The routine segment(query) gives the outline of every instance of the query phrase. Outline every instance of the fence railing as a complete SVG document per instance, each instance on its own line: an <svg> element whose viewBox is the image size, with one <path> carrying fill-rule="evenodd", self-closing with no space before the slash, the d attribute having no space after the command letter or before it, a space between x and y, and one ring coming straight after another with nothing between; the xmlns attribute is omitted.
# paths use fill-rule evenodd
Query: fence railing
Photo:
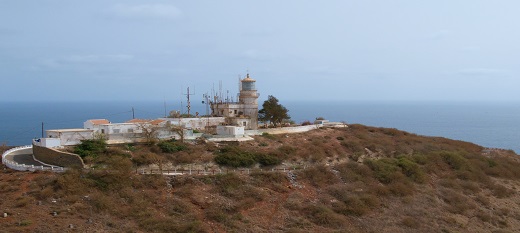
<svg viewBox="0 0 520 233"><path fill-rule="evenodd" d="M230 173L249 174L256 172L291 172L296 170L305 169L303 168L288 168L266 169L221 169L203 170L181 169L159 169L142 168L134 170L138 174L151 174L174 175L213 175Z"/></svg>
<svg viewBox="0 0 520 233"><path fill-rule="evenodd" d="M21 171L37 171L35 170L49 171L62 172L66 170L62 167L48 166L40 166L21 164L11 160L7 159L7 156L15 152L32 148L32 145L25 145L27 146L22 146L13 148L6 151L2 154L2 163L11 169Z"/></svg>

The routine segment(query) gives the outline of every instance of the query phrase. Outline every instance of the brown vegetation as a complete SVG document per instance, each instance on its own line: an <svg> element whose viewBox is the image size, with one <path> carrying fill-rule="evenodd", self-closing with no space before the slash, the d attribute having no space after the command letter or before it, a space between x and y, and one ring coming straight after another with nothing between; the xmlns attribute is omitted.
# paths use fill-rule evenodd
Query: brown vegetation
<svg viewBox="0 0 520 233"><path fill-rule="evenodd" d="M321 129L302 134L258 136L255 141L232 145L218 145L200 142L195 144L172 142L161 145L130 145L104 149L102 154L90 157L90 165L95 169L83 170L70 170L62 174L17 172L3 169L0 174L0 210L8 214L7 218L0 218L0 228L8 232L218 232L248 231L257 232L512 232L520 228L520 199L518 192L520 185L520 161L509 151L493 151L482 154L483 148L474 144L441 138L419 136L396 130L355 125L345 129ZM137 175L134 169L139 166L174 164L203 164L215 167L214 158L222 154L252 158L250 166L260 166L261 161L270 161L272 155L285 165L270 164L264 171L255 171L250 174L231 173L203 176L185 176ZM284 166L295 170L290 173L265 171L276 166Z"/></svg>

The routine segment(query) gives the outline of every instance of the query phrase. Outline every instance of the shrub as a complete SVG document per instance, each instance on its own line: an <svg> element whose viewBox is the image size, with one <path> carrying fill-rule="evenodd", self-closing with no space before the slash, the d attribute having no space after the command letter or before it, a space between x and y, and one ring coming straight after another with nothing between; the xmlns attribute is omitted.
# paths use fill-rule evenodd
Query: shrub
<svg viewBox="0 0 520 233"><path fill-rule="evenodd" d="M371 168L374 173L375 178L381 182L381 183L388 184L402 177L402 173L399 171L401 170L394 159L391 159L385 158L383 159L376 160L368 159L370 160L365 160L365 164L370 168Z"/></svg>
<svg viewBox="0 0 520 233"><path fill-rule="evenodd" d="M275 140L276 140L276 136L268 133L267 132L263 132L262 135L264 137L268 139Z"/></svg>
<svg viewBox="0 0 520 233"><path fill-rule="evenodd" d="M324 166L316 166L303 170L302 173L302 177L308 180L313 185L317 187L325 187L325 186L337 183L339 180L333 172L328 169Z"/></svg>
<svg viewBox="0 0 520 233"><path fill-rule="evenodd" d="M163 153L174 153L179 151L183 151L187 149L186 145L175 142L167 141L160 141L162 142L158 143L158 147L160 148Z"/></svg>
<svg viewBox="0 0 520 233"><path fill-rule="evenodd" d="M302 122L301 125L304 126L308 125L312 125L312 123L308 120L306 120Z"/></svg>
<svg viewBox="0 0 520 233"><path fill-rule="evenodd" d="M132 158L132 162L137 165L139 166L142 165L147 165L155 163L159 160L160 156L154 153L146 153L138 152L140 153L135 153Z"/></svg>
<svg viewBox="0 0 520 233"><path fill-rule="evenodd" d="M325 206L321 205L311 205L306 207L303 211L306 215L307 219L314 223L322 226L338 228L343 226L344 224L344 220L338 216L330 209Z"/></svg>
<svg viewBox="0 0 520 233"><path fill-rule="evenodd" d="M443 159L452 169L456 170L460 170L468 167L467 159L464 158L464 157L457 153L451 152L443 152L440 154Z"/></svg>
<svg viewBox="0 0 520 233"><path fill-rule="evenodd" d="M245 182L239 177L234 173L229 173L221 175L216 175L215 178L215 185L218 190L222 195L227 196L231 196L234 192L234 191L238 190L244 186Z"/></svg>
<svg viewBox="0 0 520 233"><path fill-rule="evenodd" d="M104 165L106 169L91 170L86 174L87 182L88 182L99 189L104 191L111 190L118 190L124 187L129 186L132 182L132 175L133 171L132 164L130 160L126 158L114 156L107 159Z"/></svg>
<svg viewBox="0 0 520 233"><path fill-rule="evenodd" d="M399 157L397 161L397 165L401 168L403 174L408 177L412 180L419 183L423 183L425 180L425 175L421 168L420 168L418 164L417 164L411 160L403 156L404 157Z"/></svg>
<svg viewBox="0 0 520 233"><path fill-rule="evenodd" d="M283 145L279 147L278 150L280 152L284 155L288 156L296 152L298 150L294 147L286 145Z"/></svg>
<svg viewBox="0 0 520 233"><path fill-rule="evenodd" d="M380 204L380 200L375 196L371 194L365 193L354 193L349 190L346 186L332 186L326 191L332 196L336 198L339 202L333 203L333 210L340 214L347 215L361 216L367 213L372 209L378 207Z"/></svg>
<svg viewBox="0 0 520 233"><path fill-rule="evenodd" d="M242 151L239 147L228 146L220 150L220 151L214 159L216 163L223 166L238 167L250 167L256 163L255 155L252 152Z"/></svg>
<svg viewBox="0 0 520 233"><path fill-rule="evenodd" d="M371 169L367 166L366 165L354 162L350 162L346 163L340 164L335 167L339 172L340 175L343 180L351 182L362 181L366 183L369 179L372 179L373 175L373 173Z"/></svg>
<svg viewBox="0 0 520 233"><path fill-rule="evenodd" d="M448 205L447 207L448 211L453 212L451 213L461 214L465 212L470 209L472 209L476 207L474 203L470 199L463 195L450 189L444 189L442 190L441 191L441 197Z"/></svg>
<svg viewBox="0 0 520 233"><path fill-rule="evenodd" d="M502 185L498 184L492 184L490 188L493 194L493 196L500 198L503 198L508 197L514 194L516 192Z"/></svg>
<svg viewBox="0 0 520 233"><path fill-rule="evenodd" d="M263 166L272 166L281 164L282 160L277 156L271 153L266 154L262 153L256 153L255 156L255 160Z"/></svg>
<svg viewBox="0 0 520 233"><path fill-rule="evenodd" d="M360 152L364 152L364 148L359 142L355 141L342 141L340 144L351 152L353 153Z"/></svg>
<svg viewBox="0 0 520 233"><path fill-rule="evenodd" d="M83 158L88 157L86 156L96 157L100 154L106 152L107 146L107 142L103 139L90 139L86 140L82 140L80 144L75 147L74 152L75 153L79 155Z"/></svg>
<svg viewBox="0 0 520 233"><path fill-rule="evenodd" d="M259 181L259 184L266 185L274 183L281 183L285 181L286 181L286 177L284 173L278 172L271 172L259 171L255 171L251 173L251 177L252 177L257 181Z"/></svg>
<svg viewBox="0 0 520 233"><path fill-rule="evenodd" d="M35 200L31 197L27 196L21 196L23 197L18 197L15 201L15 203L14 203L16 207L24 207L30 204L30 203L34 201Z"/></svg>
<svg viewBox="0 0 520 233"><path fill-rule="evenodd" d="M405 196L412 195L414 191L414 185L409 182L410 181L403 180L402 181L398 181L390 183L388 186L389 191L393 194L397 196Z"/></svg>
<svg viewBox="0 0 520 233"><path fill-rule="evenodd" d="M250 176L253 178L253 183L255 186L262 187L266 187L277 192L284 193L288 191L288 187L285 185L287 181L287 177L285 173L277 172L273 172L253 171Z"/></svg>
<svg viewBox="0 0 520 233"><path fill-rule="evenodd" d="M33 223L29 220L23 220L19 222L18 225L21 226L28 226L32 224Z"/></svg>
<svg viewBox="0 0 520 233"><path fill-rule="evenodd" d="M214 159L216 163L223 166L238 167L249 167L253 165L258 162L263 166L271 166L281 164L282 160L279 156L273 153L255 153L243 150L238 147L232 146L228 146L220 150L217 155Z"/></svg>

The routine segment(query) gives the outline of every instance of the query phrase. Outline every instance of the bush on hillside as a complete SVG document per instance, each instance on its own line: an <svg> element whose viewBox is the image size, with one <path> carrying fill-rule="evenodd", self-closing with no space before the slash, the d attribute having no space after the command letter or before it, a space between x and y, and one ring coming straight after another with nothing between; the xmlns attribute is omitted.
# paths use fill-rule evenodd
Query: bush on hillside
<svg viewBox="0 0 520 233"><path fill-rule="evenodd" d="M387 158L383 158L383 159L376 160L368 159L370 160L365 160L365 165L367 165L374 173L374 177L382 183L384 184L388 184L398 179L403 176L403 175L400 168L394 159Z"/></svg>
<svg viewBox="0 0 520 233"><path fill-rule="evenodd" d="M267 153L269 154L260 153L256 153L255 156L255 160L263 166L272 166L281 164L282 160L277 156L275 154Z"/></svg>
<svg viewBox="0 0 520 233"><path fill-rule="evenodd" d="M107 144L105 140L103 139L88 139L86 140L82 140L80 144L75 147L74 152L75 153L79 155L83 158L90 156L92 157L96 157L101 154L105 152L107 148Z"/></svg>
<svg viewBox="0 0 520 233"><path fill-rule="evenodd" d="M244 151L237 147L229 146L228 147L222 148L214 159L216 163L223 166L238 167L249 167L255 164L256 162L254 155L250 152Z"/></svg>
<svg viewBox="0 0 520 233"><path fill-rule="evenodd" d="M419 183L423 183L425 180L426 176L425 174L418 164L406 157L402 156L397 159L397 164L401 169L403 174L412 180Z"/></svg>
<svg viewBox="0 0 520 233"><path fill-rule="evenodd" d="M237 167L249 167L259 162L262 166L271 166L280 164L282 161L276 154L272 154L256 153L243 150L238 147L233 146L229 146L220 150L217 155L214 159L216 163L222 166Z"/></svg>
<svg viewBox="0 0 520 233"><path fill-rule="evenodd" d="M158 147L160 148L163 153L173 153L186 150L187 149L186 145L171 141L160 141L162 142L158 143Z"/></svg>

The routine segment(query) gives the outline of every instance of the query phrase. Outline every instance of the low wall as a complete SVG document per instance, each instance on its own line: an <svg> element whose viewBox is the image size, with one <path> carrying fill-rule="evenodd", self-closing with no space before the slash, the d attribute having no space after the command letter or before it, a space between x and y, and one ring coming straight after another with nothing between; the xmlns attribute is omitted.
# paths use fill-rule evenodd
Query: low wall
<svg viewBox="0 0 520 233"><path fill-rule="evenodd" d="M265 133L272 134L278 134L293 133L297 133L306 132L314 129L318 129L321 125L307 125L305 126L285 127L281 128L277 128L259 129L255 131L259 134Z"/></svg>
<svg viewBox="0 0 520 233"><path fill-rule="evenodd" d="M83 161L79 155L71 153L59 151L51 148L47 148L33 145L33 154L36 159L44 163L58 166L67 167L79 167L83 169L84 165Z"/></svg>

